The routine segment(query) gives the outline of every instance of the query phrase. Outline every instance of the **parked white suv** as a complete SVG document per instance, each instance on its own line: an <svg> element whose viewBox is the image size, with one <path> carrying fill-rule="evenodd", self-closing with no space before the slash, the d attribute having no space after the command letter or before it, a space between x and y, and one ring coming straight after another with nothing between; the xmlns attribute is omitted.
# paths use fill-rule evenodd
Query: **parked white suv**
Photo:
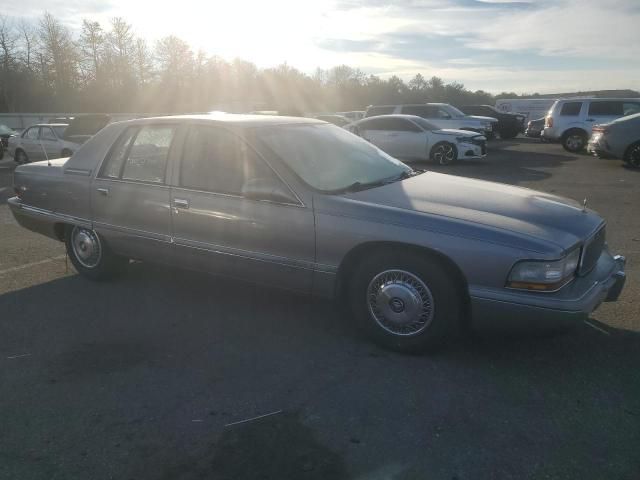
<svg viewBox="0 0 640 480"><path fill-rule="evenodd" d="M477 132L482 134L489 138L494 137L494 127L498 122L497 118L489 117L467 115L451 105L443 103L427 103L425 104L414 104L370 106L366 109L365 118L374 116L396 114L412 115L424 118L437 127L443 129L467 130Z"/></svg>
<svg viewBox="0 0 640 480"><path fill-rule="evenodd" d="M609 98L573 98L557 100L552 106L545 119L545 127L542 133L542 138L551 141L560 141L567 152L579 152L585 148L591 135L593 126L610 122L618 118L640 112L640 98L631 99Z"/></svg>

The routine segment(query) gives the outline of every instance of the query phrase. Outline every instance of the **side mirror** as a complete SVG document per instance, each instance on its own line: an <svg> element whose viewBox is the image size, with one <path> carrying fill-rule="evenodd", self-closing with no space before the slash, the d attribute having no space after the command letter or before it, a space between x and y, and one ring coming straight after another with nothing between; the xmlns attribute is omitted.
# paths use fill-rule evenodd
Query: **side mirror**
<svg viewBox="0 0 640 480"><path fill-rule="evenodd" d="M256 200L263 200L281 203L292 203L296 204L300 202L279 180L272 178L256 178L250 180L245 183L242 189L243 196L249 199Z"/></svg>

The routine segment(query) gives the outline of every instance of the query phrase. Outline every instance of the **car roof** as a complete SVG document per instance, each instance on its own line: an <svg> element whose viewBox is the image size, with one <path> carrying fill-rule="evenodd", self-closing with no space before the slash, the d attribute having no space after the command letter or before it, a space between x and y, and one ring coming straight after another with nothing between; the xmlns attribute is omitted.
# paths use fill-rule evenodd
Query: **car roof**
<svg viewBox="0 0 640 480"><path fill-rule="evenodd" d="M119 123L139 124L156 123L169 123L194 121L215 123L239 126L248 126L253 127L298 124L326 124L327 122L315 119L302 117L274 116L268 115L236 114L215 113L216 114L163 116L142 118L124 121Z"/></svg>
<svg viewBox="0 0 640 480"><path fill-rule="evenodd" d="M364 118L352 123L356 124L374 119L382 119L397 118L411 120L417 120L421 121L424 120L429 121L420 117L415 115L403 114L390 114L386 115L378 115Z"/></svg>
<svg viewBox="0 0 640 480"><path fill-rule="evenodd" d="M35 124L28 127L26 128L36 127L40 127L44 126L49 127L66 127L69 125L65 123L38 123L40 124Z"/></svg>
<svg viewBox="0 0 640 480"><path fill-rule="evenodd" d="M564 98L556 100L559 104L561 102L594 101L633 101L640 102L640 97L634 98L630 98L600 97L576 97L572 98Z"/></svg>

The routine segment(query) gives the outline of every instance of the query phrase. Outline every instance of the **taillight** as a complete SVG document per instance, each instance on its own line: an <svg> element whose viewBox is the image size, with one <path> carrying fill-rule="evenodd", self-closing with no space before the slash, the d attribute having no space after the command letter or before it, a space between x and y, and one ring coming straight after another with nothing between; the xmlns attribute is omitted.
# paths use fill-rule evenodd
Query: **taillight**
<svg viewBox="0 0 640 480"><path fill-rule="evenodd" d="M19 199L22 199L22 196L25 191L26 191L26 187L22 186L14 186L14 192Z"/></svg>
<svg viewBox="0 0 640 480"><path fill-rule="evenodd" d="M600 126L596 126L592 128L592 132L595 132L604 134L608 133L608 129L605 127Z"/></svg>
<svg viewBox="0 0 640 480"><path fill-rule="evenodd" d="M551 128L552 126L553 128L553 118L551 117L546 117L545 120L545 127Z"/></svg>

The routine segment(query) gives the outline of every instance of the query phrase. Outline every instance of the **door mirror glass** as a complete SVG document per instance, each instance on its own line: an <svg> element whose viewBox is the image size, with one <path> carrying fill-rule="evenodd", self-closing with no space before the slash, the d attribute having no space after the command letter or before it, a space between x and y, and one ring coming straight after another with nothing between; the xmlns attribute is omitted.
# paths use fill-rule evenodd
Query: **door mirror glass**
<svg viewBox="0 0 640 480"><path fill-rule="evenodd" d="M285 188L281 182L273 178L254 178L247 181L242 188L242 195L246 198L254 200L264 200L281 203L299 204L298 200L289 190Z"/></svg>

